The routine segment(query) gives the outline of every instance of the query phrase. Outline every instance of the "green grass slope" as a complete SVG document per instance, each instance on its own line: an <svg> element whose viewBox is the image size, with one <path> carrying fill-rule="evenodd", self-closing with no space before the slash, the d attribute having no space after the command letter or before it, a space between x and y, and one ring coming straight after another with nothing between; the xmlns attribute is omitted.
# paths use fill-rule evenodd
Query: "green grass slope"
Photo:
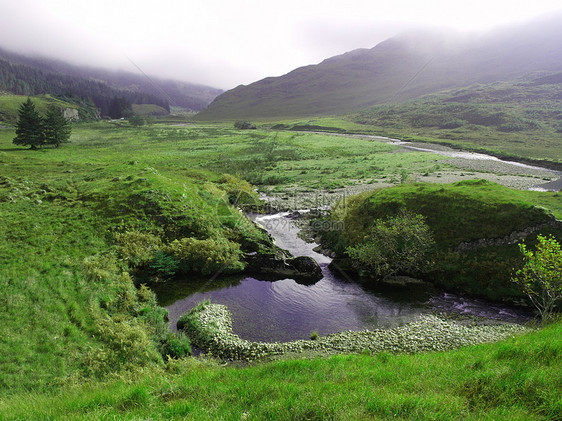
<svg viewBox="0 0 562 421"><path fill-rule="evenodd" d="M137 276L139 270L151 266L157 274L168 273L170 258L164 258L162 250L185 238L210 248L199 247L198 256L205 263L217 262L218 270L243 269L239 248L255 251L270 244L266 235L243 217L229 202L228 195L236 181L234 177L226 179L215 173L193 170L180 159L174 161L162 156L167 165L159 165L146 154L142 146L146 140L135 136L139 131L99 123L75 128L70 143L63 148L44 150L37 153L11 145L13 130L0 129L0 230L2 237L0 244L0 395L30 390L45 390L91 378L102 378L123 372L161 365L167 350L169 336L163 313L151 291L138 287L144 278ZM232 251L232 259L225 262L213 247ZM121 135L121 142L111 137L112 133Z"/></svg>
<svg viewBox="0 0 562 421"><path fill-rule="evenodd" d="M485 85L475 85L465 88L443 92L400 104L373 107L348 116L352 122L362 125L364 129L353 127L358 131L371 131L386 134L404 139L448 144L463 148L488 152L500 156L514 157L520 159L528 158L548 162L562 162L562 111L559 106L562 95L561 72L548 77L540 77L518 82L501 82Z"/></svg>
<svg viewBox="0 0 562 421"><path fill-rule="evenodd" d="M326 359L291 360L241 367L225 367L209 361L186 360L170 362L167 370L154 370L139 376L46 394L31 393L0 400L0 416L4 419L151 419L155 420L174 419L207 420L217 419L322 420L363 420L368 419L431 420L559 420L562 409L561 390L562 378L562 323L556 323L535 332L500 343L468 347L454 351L407 355L390 354L337 356Z"/></svg>
<svg viewBox="0 0 562 421"><path fill-rule="evenodd" d="M53 105L61 109L69 108L78 110L80 118L85 119L90 119L95 118L96 113L95 106L84 104L78 104L55 98L49 95L43 95L39 96L31 97L37 111L41 114L45 114L49 105ZM3 94L0 93L0 123L3 123L11 125L15 124L18 118L18 107L27 100L28 96Z"/></svg>
<svg viewBox="0 0 562 421"><path fill-rule="evenodd" d="M508 238L513 233L520 233L531 245L537 234L555 234L560 241L562 237L562 228L550 211L529 202L526 192L519 192L482 180L471 180L452 184L410 184L364 193L342 202L331 212L336 227L344 226L343 230L335 230L324 233L324 242L341 256L346 256L346 248L360 243L375 220L397 214L402 209L423 215L432 232L436 244L431 257L434 262L433 268L422 277L450 289L498 300L510 300L522 297L510 280L511 272L521 264L521 257L515 243L519 240ZM488 240L491 244L478 244L482 240ZM529 232L524 231L532 227L539 227ZM462 248L462 243L469 244L467 248Z"/></svg>

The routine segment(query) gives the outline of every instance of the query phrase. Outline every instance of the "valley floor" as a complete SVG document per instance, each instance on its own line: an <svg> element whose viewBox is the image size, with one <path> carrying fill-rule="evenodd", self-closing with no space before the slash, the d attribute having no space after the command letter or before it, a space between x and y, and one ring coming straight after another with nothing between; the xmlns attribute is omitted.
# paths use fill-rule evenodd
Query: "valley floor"
<svg viewBox="0 0 562 421"><path fill-rule="evenodd" d="M162 316L148 288L133 286L132 276L143 264L162 274L171 267L156 251L167 250L176 238L214 238L206 247L230 251L233 271L240 267L236 244L264 245L262 236L242 222L234 205L253 195L244 179L259 187L261 192L284 199L293 195L298 204L336 196L349 187L358 190L421 181L493 177L521 187L555 178L546 174L482 172L436 154L414 151L402 152L399 146L362 139L346 139L334 145L333 136L261 130L240 132L226 125L194 125L175 127L159 124L136 129L118 121L75 125L70 143L56 149L28 150L12 146L13 130L0 129L0 231L4 237L0 247L0 419L277 419L454 419L559 420L562 412L562 323L558 321L531 333L497 343L467 347L452 351L405 355L383 353L281 361L244 365L191 357L171 359L162 356L174 343L162 329ZM562 219L562 203L555 192L521 191L514 193L524 200L549 209ZM139 252L152 249L150 256Z"/></svg>

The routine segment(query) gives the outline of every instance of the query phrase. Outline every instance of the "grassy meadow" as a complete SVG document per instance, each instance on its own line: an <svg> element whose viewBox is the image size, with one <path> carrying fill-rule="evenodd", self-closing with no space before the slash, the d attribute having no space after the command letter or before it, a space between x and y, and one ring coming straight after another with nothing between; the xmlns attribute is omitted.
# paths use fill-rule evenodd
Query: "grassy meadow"
<svg viewBox="0 0 562 421"><path fill-rule="evenodd" d="M248 181L264 192L297 195L354 185L368 188L408 182L409 178L455 169L441 155L413 152L403 153L395 146L363 139L340 138L322 134L264 130L238 131L229 124L156 124L135 128L122 121L74 124L71 142L56 149L27 150L13 145L14 130L0 128L0 321L0 419L438 419L561 419L562 323L499 343L417 355L365 354L238 365L189 357L168 359L170 348L185 339L168 336L164 313L135 270L162 267L153 257L182 238L210 239L233 250L232 268L239 268L240 253L268 246L267 239L235 209L244 196L256 199ZM552 193L522 191L513 193L519 199L551 209L560 219L562 202Z"/></svg>
<svg viewBox="0 0 562 421"><path fill-rule="evenodd" d="M440 143L463 149L488 153L501 157L553 163L559 168L562 160L561 134L562 130L560 102L561 84L518 81L520 82L498 82L486 85L477 84L464 88L441 92L398 104L380 105L345 115L281 121L272 126L287 130L311 130L341 133L359 133L380 135L418 142Z"/></svg>

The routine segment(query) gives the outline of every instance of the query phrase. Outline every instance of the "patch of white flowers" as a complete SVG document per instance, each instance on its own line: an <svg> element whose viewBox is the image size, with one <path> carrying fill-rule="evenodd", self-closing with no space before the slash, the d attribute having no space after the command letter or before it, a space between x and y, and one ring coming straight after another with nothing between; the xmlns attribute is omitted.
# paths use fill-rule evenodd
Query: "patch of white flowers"
<svg viewBox="0 0 562 421"><path fill-rule="evenodd" d="M224 359L252 361L270 355L280 355L286 353L297 353L305 351L317 351L325 354L370 352L415 353L430 351L443 351L464 346L498 341L525 332L529 329L519 325L503 323L493 325L460 323L435 315L422 315L418 320L396 328L359 331L349 331L332 334L312 340L299 340L281 343L253 342L245 340L232 332L231 314L226 306L218 304L202 304L182 318L183 328L190 337L192 344L202 349L209 355Z"/></svg>

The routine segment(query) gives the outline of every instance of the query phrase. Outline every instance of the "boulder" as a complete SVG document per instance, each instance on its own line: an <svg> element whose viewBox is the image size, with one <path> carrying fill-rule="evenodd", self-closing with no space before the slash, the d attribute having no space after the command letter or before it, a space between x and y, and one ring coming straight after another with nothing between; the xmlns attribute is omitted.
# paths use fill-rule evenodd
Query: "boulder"
<svg viewBox="0 0 562 421"><path fill-rule="evenodd" d="M322 272L320 267L314 259L308 256L290 257L280 254L263 255L258 253L246 256L246 260L248 264L246 270L247 273L271 280L276 280L289 278L297 281L316 282L322 278Z"/></svg>

